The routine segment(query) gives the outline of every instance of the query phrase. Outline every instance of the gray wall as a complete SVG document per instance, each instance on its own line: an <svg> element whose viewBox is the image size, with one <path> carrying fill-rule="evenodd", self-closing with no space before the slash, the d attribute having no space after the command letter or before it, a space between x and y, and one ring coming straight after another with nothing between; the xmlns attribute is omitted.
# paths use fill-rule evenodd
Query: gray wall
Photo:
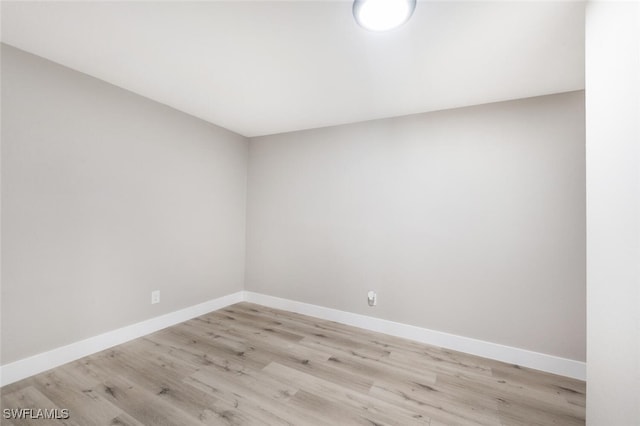
<svg viewBox="0 0 640 426"><path fill-rule="evenodd" d="M587 124L586 131L587 189L588 287L587 412L587 424L594 426L623 425L640 425L640 2L587 2L586 14L586 102Z"/></svg>
<svg viewBox="0 0 640 426"><path fill-rule="evenodd" d="M578 360L585 360L585 223L584 92L571 93L251 139L249 153L246 289L268 294ZM378 306L370 309L365 301L368 289L378 290Z"/></svg>
<svg viewBox="0 0 640 426"><path fill-rule="evenodd" d="M86 338L110 330L241 290L244 282L247 142L243 137L82 74L2 44L2 364ZM150 291L161 289L161 304L150 305Z"/></svg>
<svg viewBox="0 0 640 426"><path fill-rule="evenodd" d="M252 139L247 164L247 139L87 76L2 45L2 364L216 297L246 289L584 361L585 343L585 237L584 94L578 92ZM379 306L366 306L366 291L378 290ZM160 288L163 302L150 306L150 291ZM249 201L247 206L247 167L249 171ZM248 238L245 263L245 224Z"/></svg>

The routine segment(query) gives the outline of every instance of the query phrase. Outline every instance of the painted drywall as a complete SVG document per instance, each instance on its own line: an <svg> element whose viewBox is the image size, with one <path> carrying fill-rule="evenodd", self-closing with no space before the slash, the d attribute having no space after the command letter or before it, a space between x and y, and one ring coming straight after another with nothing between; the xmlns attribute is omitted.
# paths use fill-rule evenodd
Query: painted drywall
<svg viewBox="0 0 640 426"><path fill-rule="evenodd" d="M250 139L249 155L246 290L385 319L581 361L585 359L585 216L584 91L521 100ZM369 308L365 294L372 289L378 291L378 306Z"/></svg>
<svg viewBox="0 0 640 426"><path fill-rule="evenodd" d="M246 139L233 133L101 81L2 44L2 365L10 362L127 325L242 290L244 279L247 143ZM150 291L161 290L161 303L150 305Z"/></svg>
<svg viewBox="0 0 640 426"><path fill-rule="evenodd" d="M640 5L636 2L588 2L586 13L586 119L587 227L587 311L588 315L587 382L587 424L595 426L620 425L640 425Z"/></svg>

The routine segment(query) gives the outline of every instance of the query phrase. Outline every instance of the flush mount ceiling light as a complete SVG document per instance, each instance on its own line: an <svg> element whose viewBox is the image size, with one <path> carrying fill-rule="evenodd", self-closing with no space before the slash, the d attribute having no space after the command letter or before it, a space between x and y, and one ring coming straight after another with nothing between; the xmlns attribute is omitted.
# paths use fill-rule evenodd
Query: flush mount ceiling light
<svg viewBox="0 0 640 426"><path fill-rule="evenodd" d="M412 15L416 5L416 0L354 0L353 7L353 14L357 23L365 29L373 31L386 31L398 27L406 22Z"/></svg>

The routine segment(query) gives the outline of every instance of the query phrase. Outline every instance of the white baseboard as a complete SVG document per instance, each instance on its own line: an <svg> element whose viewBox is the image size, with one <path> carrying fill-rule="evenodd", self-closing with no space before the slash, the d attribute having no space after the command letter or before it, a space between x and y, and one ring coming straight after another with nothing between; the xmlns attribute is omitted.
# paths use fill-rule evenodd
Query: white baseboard
<svg viewBox="0 0 640 426"><path fill-rule="evenodd" d="M134 324L7 364L0 367L0 387L81 358L193 318L228 306L239 302L245 301L337 322L445 348L582 380L586 380L586 364L582 362L446 333L363 315L247 291L241 291Z"/></svg>
<svg viewBox="0 0 640 426"><path fill-rule="evenodd" d="M204 314L242 301L245 293L241 291L233 294L210 300L206 302L133 324L39 354L4 365L0 367L0 387L67 363L112 347Z"/></svg>
<svg viewBox="0 0 640 426"><path fill-rule="evenodd" d="M574 360L465 337L372 317L281 298L245 291L243 297L246 301L278 309L286 310L323 319L337 322L420 342L508 363L582 380L586 380L586 363Z"/></svg>

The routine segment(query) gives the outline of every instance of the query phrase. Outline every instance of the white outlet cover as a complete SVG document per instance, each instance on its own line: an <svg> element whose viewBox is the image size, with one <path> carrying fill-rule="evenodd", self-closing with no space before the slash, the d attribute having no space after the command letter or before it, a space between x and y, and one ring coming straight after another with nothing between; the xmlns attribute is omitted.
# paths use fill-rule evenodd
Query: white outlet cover
<svg viewBox="0 0 640 426"><path fill-rule="evenodd" d="M159 303L160 301L160 291L158 290L156 291L152 291L151 294L151 303L154 304Z"/></svg>

